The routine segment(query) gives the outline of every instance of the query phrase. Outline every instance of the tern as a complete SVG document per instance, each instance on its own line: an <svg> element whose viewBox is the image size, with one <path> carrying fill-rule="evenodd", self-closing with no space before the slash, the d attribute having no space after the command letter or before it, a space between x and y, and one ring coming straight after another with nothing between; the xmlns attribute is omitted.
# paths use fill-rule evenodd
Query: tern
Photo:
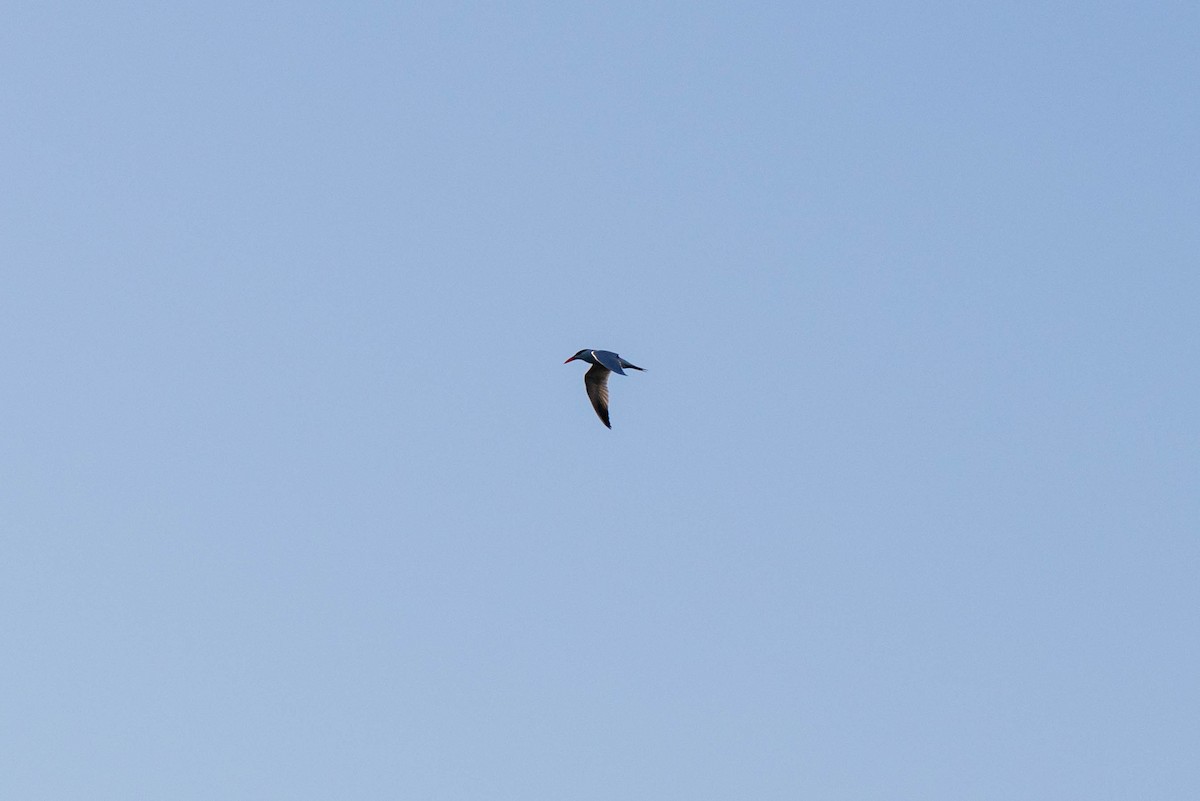
<svg viewBox="0 0 1200 801"><path fill-rule="evenodd" d="M585 374L584 381L587 394L601 422L610 429L612 428L609 417L608 406L608 391L607 384L610 373L614 372L625 376L624 368L642 371L645 370L625 360L616 353L602 350L585 349L579 351L564 362L564 364L580 359L593 365Z"/></svg>

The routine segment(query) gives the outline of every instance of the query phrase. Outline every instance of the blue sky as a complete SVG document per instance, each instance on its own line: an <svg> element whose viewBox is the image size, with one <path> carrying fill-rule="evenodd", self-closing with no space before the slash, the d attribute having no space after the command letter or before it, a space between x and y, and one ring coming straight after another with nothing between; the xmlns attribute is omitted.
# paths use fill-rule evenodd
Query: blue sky
<svg viewBox="0 0 1200 801"><path fill-rule="evenodd" d="M0 794L7 798L356 799L1194 799L1200 791L1200 367L1199 12L1187 3L839 4L18 4L7 6L1 31L0 399L5 421L0 460ZM613 431L596 421L571 354L583 347L611 349L648 370L611 380Z"/></svg>

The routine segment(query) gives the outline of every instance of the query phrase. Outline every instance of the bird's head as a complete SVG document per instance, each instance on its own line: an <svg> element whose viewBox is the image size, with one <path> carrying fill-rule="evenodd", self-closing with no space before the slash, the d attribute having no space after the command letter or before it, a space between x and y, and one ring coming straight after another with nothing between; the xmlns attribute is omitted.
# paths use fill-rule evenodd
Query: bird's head
<svg viewBox="0 0 1200 801"><path fill-rule="evenodd" d="M594 363L589 349L583 349L567 359L564 364L568 363L574 360L581 360Z"/></svg>

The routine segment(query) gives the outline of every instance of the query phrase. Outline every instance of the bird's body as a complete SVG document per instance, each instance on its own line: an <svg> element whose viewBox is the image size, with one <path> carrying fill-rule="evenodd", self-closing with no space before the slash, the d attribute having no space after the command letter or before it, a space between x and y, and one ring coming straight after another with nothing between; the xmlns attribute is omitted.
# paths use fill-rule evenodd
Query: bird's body
<svg viewBox="0 0 1200 801"><path fill-rule="evenodd" d="M586 392L602 424L611 429L608 408L608 393L607 384L610 373L615 372L621 375L626 375L624 368L641 371L645 370L623 359L616 353L602 350L584 349L567 359L564 364L576 360L582 360L593 365L585 374L584 379Z"/></svg>

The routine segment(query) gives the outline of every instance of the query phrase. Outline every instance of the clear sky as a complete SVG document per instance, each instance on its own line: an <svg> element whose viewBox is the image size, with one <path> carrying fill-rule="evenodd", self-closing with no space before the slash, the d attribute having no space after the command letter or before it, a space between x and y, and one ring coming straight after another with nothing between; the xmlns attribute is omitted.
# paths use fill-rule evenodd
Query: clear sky
<svg viewBox="0 0 1200 801"><path fill-rule="evenodd" d="M0 796L7 799L935 799L1197 799L1200 795L1200 17L1196 3L11 3L0 18L0 636ZM613 431L595 419L571 354L583 347L610 349L648 370L611 380Z"/></svg>

